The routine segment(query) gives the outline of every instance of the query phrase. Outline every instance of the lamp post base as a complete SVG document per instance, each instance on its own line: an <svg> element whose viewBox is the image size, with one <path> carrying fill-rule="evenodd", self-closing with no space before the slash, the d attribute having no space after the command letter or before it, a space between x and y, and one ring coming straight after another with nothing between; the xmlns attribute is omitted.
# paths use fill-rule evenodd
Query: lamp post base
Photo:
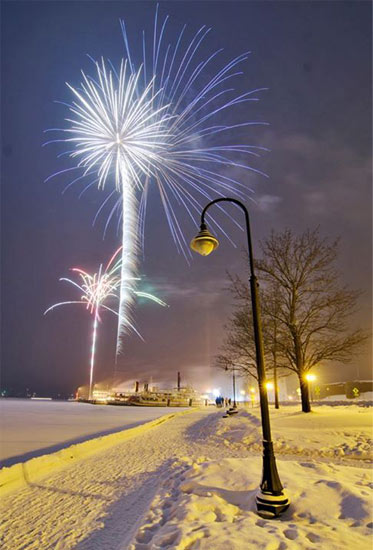
<svg viewBox="0 0 373 550"><path fill-rule="evenodd" d="M287 510L290 504L290 501L285 491L284 491L279 495L274 495L269 493L265 493L260 490L256 496L256 502L258 514L262 517L268 519L278 517Z"/></svg>

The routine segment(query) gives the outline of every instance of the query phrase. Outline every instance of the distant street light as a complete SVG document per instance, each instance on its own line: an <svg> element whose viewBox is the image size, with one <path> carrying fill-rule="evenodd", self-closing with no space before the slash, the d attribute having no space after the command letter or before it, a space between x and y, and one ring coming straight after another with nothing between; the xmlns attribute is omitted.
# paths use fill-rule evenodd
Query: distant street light
<svg viewBox="0 0 373 550"><path fill-rule="evenodd" d="M313 383L316 379L317 378L315 374L309 373L307 373L305 377L308 383L310 396L311 398L311 402L313 402Z"/></svg>
<svg viewBox="0 0 373 550"><path fill-rule="evenodd" d="M290 503L289 499L285 493L278 474L271 435L267 390L265 386L266 382L264 356L258 287L254 269L254 261L250 230L249 215L247 210L243 203L233 198L219 198L208 203L201 213L200 233L190 243L192 250L204 256L208 255L219 246L218 240L208 231L205 221L205 215L208 208L214 204L224 201L234 203L242 209L245 215L250 269L250 283L256 355L256 359L259 388L263 442L263 469L260 490L256 497L256 504L259 515L266 517L277 517L288 508Z"/></svg>
<svg viewBox="0 0 373 550"><path fill-rule="evenodd" d="M235 409L237 408L236 397L236 380L235 371L235 367L233 367L233 408Z"/></svg>
<svg viewBox="0 0 373 550"><path fill-rule="evenodd" d="M256 391L254 387L250 387L249 392L250 390L250 398L252 406L253 408L255 403L256 397Z"/></svg>
<svg viewBox="0 0 373 550"><path fill-rule="evenodd" d="M236 396L236 379L235 372L235 368L233 365L232 372L232 376L233 394L233 409L237 409ZM228 370L228 368L225 369Z"/></svg>

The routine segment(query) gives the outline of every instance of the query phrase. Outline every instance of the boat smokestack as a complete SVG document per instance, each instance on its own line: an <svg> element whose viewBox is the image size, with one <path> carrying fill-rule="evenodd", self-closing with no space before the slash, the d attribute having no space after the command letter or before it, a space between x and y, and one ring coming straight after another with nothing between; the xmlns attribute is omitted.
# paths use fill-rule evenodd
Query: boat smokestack
<svg viewBox="0 0 373 550"><path fill-rule="evenodd" d="M137 380L135 383L135 393L138 393L139 389L139 383Z"/></svg>
<svg viewBox="0 0 373 550"><path fill-rule="evenodd" d="M177 390L180 391L181 387L181 375L179 371L177 374Z"/></svg>

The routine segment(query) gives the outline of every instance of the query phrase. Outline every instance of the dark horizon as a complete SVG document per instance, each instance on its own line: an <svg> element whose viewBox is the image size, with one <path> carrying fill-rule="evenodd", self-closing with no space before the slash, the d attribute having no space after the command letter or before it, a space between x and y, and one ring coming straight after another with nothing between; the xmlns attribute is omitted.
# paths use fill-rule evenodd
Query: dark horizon
<svg viewBox="0 0 373 550"><path fill-rule="evenodd" d="M104 195L93 188L80 201L78 187L61 194L69 181L68 174L45 183L45 179L65 166L54 146L42 147L46 128L61 127L67 109L53 102L71 99L65 82L79 84L81 68L89 72L91 63L86 54L118 60L125 54L118 19L125 19L134 40L143 28L152 24L156 2L42 2L4 1L2 5L2 204L2 367L1 388L49 394L69 394L88 380L91 317L84 311L74 307L56 310L44 318L45 309L57 301L72 298L71 290L57 280L77 265L92 270L107 259L120 244L114 223L103 240L105 220L102 216L93 228L92 222ZM223 46L228 59L248 50L253 51L245 67L245 89L269 87L252 110L253 116L270 122L270 126L257 128L252 132L254 142L272 149L255 166L270 175L269 180L256 175L244 176L248 187L256 192L248 197L255 253L259 253L258 243L274 229L279 231L289 227L298 233L320 226L320 234L332 240L341 236L338 266L343 284L364 291L351 324L371 331L372 276L371 155L371 4L367 2L160 2L160 14L170 14L171 24L180 29L185 22L193 33L204 24L212 27L210 42L212 50ZM123 355L115 368L116 320L107 315L100 329L97 353L97 380L109 378L115 370L125 380L175 381L177 371L181 371L184 380L198 386L230 384L225 375L213 366L232 306L232 298L224 289L227 285L226 270L244 275L243 234L232 222L225 225L237 248L220 234L220 247L210 258L191 257L189 263L176 251L155 189L151 189L145 229L145 257L139 264L144 287L169 303L169 308L140 304L133 314L146 343L130 335ZM317 369L324 382L371 378L371 344L347 365L324 365ZM184 235L188 242L196 234L196 227L180 212ZM227 208L241 223L236 211Z"/></svg>

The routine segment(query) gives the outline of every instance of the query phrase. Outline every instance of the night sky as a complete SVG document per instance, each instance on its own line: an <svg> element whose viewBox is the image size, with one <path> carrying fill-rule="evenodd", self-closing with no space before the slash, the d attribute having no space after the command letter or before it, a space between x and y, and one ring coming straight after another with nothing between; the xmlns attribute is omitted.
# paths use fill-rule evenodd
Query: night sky
<svg viewBox="0 0 373 550"><path fill-rule="evenodd" d="M105 215L92 227L92 220L105 195L93 188L79 200L80 186L61 194L69 181L69 174L44 182L49 175L73 164L67 159L57 159L57 146L42 147L46 128L61 127L68 110L53 101L72 99L64 82L79 85L81 68L92 73L92 63L85 54L119 61L124 51L118 18L124 18L133 40L152 25L156 2L36 2L2 1L2 336L2 388L24 391L25 387L38 394L69 393L88 380L91 319L83 307L59 308L44 318L43 311L54 302L74 299L72 289L57 280L74 265L93 270L121 244L114 223L103 240ZM245 65L244 89L269 87L248 115L271 124L250 131L251 141L272 149L254 165L269 174L269 179L245 174L245 184L256 192L249 201L254 247L273 229L292 228L296 233L319 226L322 236L341 237L338 265L345 283L364 292L350 326L370 329L371 311L371 2L180 2L160 2L160 14L171 16L170 28L179 30L185 22L191 35L204 24L213 27L208 43L211 50L223 47L227 60L249 49L252 53ZM176 372L201 389L224 384L225 377L213 367L224 333L223 327L231 310L231 297L223 290L227 283L226 271L245 273L241 250L245 235L230 222L225 227L237 245L236 249L222 236L220 248L209 258L193 257L188 264L174 246L156 190L150 194L146 225L145 258L139 267L146 287L168 302L170 308L139 304L134 314L145 343L134 336L128 337L116 370L123 380L176 381ZM96 381L113 375L117 321L108 313L99 331ZM346 366L334 365L317 368L321 382L371 378L371 355L368 348ZM181 210L179 215L187 241L191 239L197 231Z"/></svg>

